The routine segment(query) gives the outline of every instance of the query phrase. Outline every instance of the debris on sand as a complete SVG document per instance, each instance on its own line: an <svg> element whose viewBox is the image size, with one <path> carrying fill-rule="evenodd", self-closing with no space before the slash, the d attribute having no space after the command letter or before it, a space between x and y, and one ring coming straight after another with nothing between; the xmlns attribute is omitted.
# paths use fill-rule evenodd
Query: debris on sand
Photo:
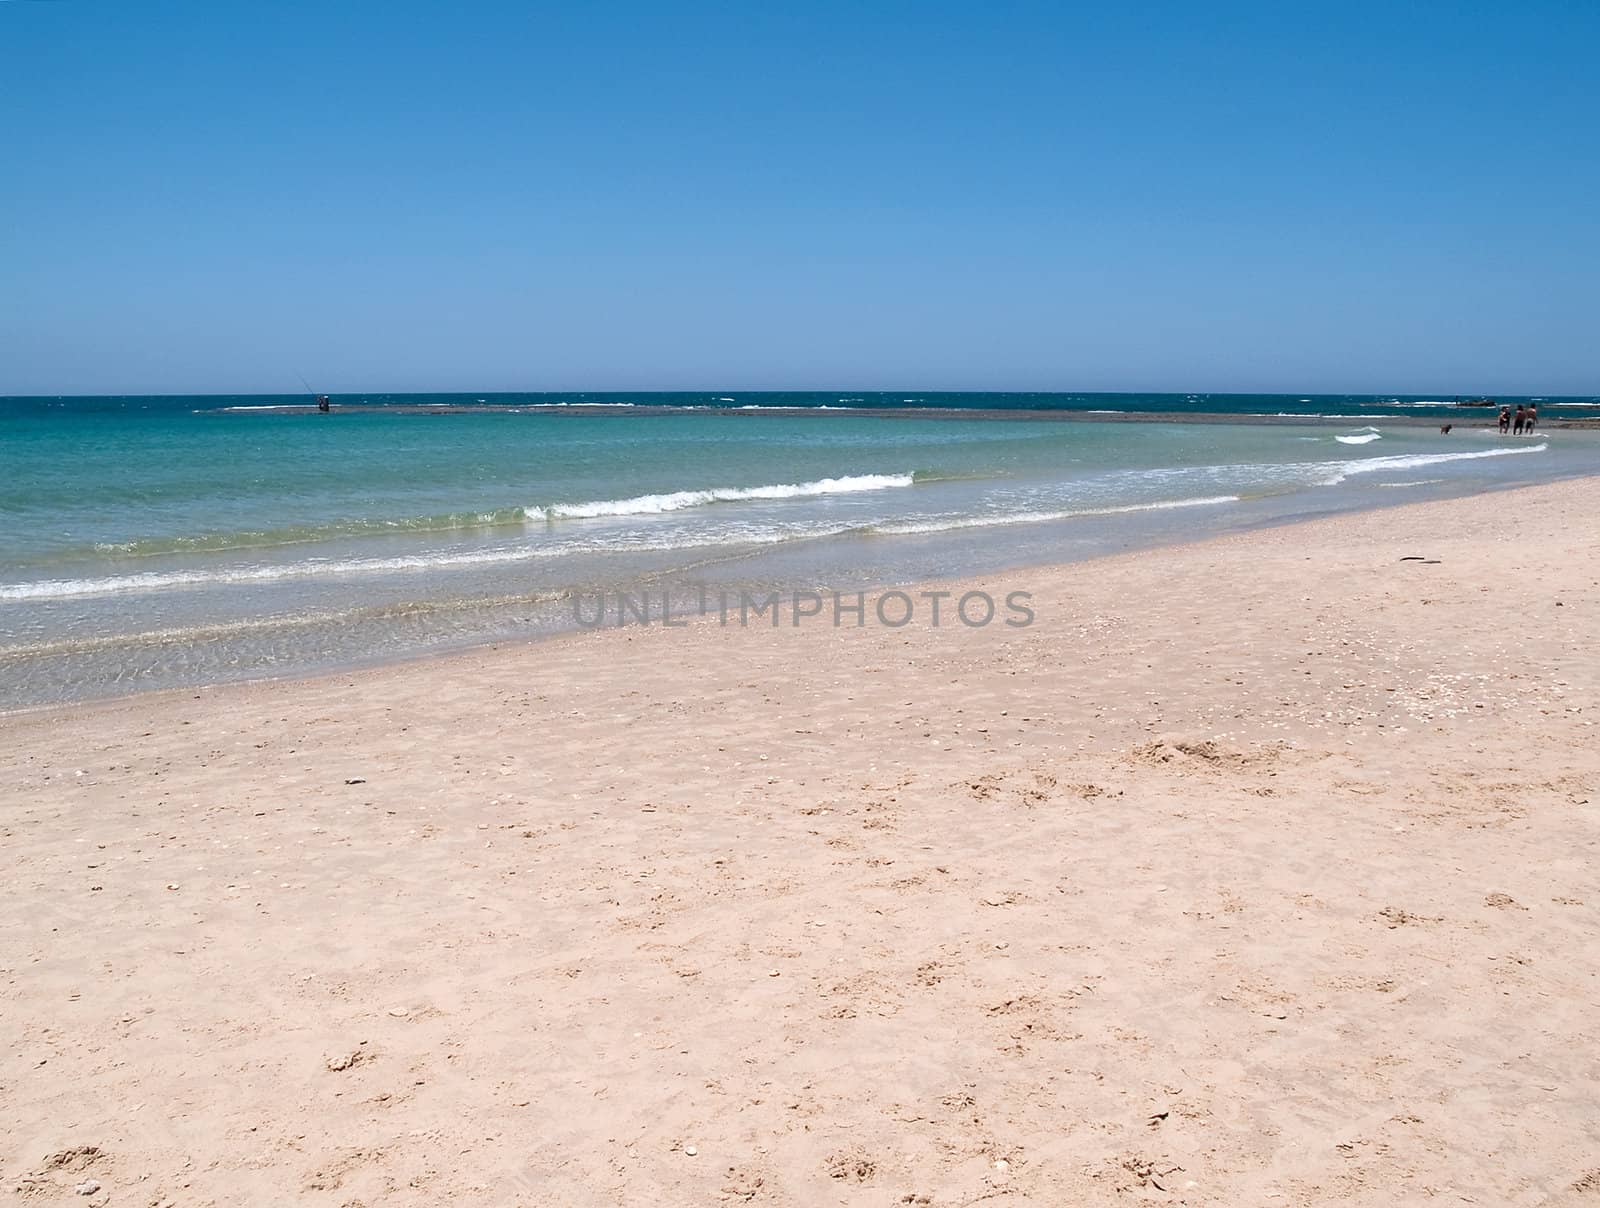
<svg viewBox="0 0 1600 1208"><path fill-rule="evenodd" d="M103 1151L96 1145L85 1145L67 1149L47 1156L43 1164L46 1170L82 1171L105 1156Z"/></svg>
<svg viewBox="0 0 1600 1208"><path fill-rule="evenodd" d="M869 1182L876 1174L878 1164L859 1148L835 1153L829 1156L826 1162L827 1172L832 1179L859 1182Z"/></svg>
<svg viewBox="0 0 1600 1208"><path fill-rule="evenodd" d="M326 1068L331 1072L343 1072L371 1059L372 1054L368 1050L359 1047L351 1052L333 1056L326 1059Z"/></svg>

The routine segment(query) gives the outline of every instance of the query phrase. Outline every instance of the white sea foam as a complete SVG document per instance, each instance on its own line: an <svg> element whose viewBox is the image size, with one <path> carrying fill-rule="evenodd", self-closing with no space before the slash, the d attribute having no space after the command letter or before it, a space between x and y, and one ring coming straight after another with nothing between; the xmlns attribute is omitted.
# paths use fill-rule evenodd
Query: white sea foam
<svg viewBox="0 0 1600 1208"><path fill-rule="evenodd" d="M600 539L511 546L466 552L349 559L311 559L290 563L142 573L92 578L60 579L0 584L0 601L65 599L178 588L211 588L300 580L500 565L586 554L666 552L723 546L755 546L832 536L851 531L851 524L745 526L667 536L655 539L634 534L612 534Z"/></svg>
<svg viewBox="0 0 1600 1208"><path fill-rule="evenodd" d="M850 410L851 408L825 404L807 405L750 404L744 404L731 409L745 411L772 411L795 412L830 411Z"/></svg>
<svg viewBox="0 0 1600 1208"><path fill-rule="evenodd" d="M1045 511L1037 510L976 516L951 516L876 525L871 527L874 532L891 535L930 533L969 528L1024 524L1091 516L1103 516L1194 507L1213 506L1239 502L1238 495L1222 495L1103 507Z"/></svg>
<svg viewBox="0 0 1600 1208"><path fill-rule="evenodd" d="M906 474L844 476L794 484L778 484L748 487L689 490L619 499L526 508L529 520L556 520L662 514L715 503L786 499L882 490L913 485L914 475Z"/></svg>
<svg viewBox="0 0 1600 1208"><path fill-rule="evenodd" d="M1331 476L1323 479L1323 485L1336 485L1351 475L1403 470L1460 461L1538 453L1548 450L1546 442L1532 446L1451 453L1394 455L1327 463L1322 466Z"/></svg>
<svg viewBox="0 0 1600 1208"><path fill-rule="evenodd" d="M1368 427L1355 434L1343 434L1335 436L1336 441L1350 445L1364 445L1381 439L1381 434L1377 428Z"/></svg>

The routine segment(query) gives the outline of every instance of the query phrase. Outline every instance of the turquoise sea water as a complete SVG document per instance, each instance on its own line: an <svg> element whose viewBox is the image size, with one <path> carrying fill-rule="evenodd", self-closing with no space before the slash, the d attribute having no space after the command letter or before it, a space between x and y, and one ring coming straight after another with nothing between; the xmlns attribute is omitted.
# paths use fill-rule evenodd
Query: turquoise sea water
<svg viewBox="0 0 1600 1208"><path fill-rule="evenodd" d="M852 413L850 399L882 396L636 396L632 398L429 396L318 415L293 407L300 399L0 400L0 707L350 664L571 627L574 594L705 582L766 590L865 586L1057 561L1308 515L1593 473L1600 465L1600 433L1550 430L1521 440L1461 427L1450 435L1386 420L1383 400L1252 396L1254 412L1327 415L1314 423L1066 423L1048 414L998 419L984 411L1041 410L1043 396L963 396L975 409L940 417ZM1078 411L1243 411L1182 396L1065 396ZM528 402L664 402L588 413ZM1390 400L1391 416L1424 409ZM516 409L478 409L479 398Z"/></svg>

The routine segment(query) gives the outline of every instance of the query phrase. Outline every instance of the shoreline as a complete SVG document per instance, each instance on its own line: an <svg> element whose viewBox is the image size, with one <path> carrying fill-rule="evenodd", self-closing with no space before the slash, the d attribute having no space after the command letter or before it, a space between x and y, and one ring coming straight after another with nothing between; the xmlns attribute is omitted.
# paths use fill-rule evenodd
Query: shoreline
<svg viewBox="0 0 1600 1208"><path fill-rule="evenodd" d="M575 624L513 638L487 637L442 649L395 653L375 658L329 664L319 668L276 675L253 675L175 686L143 689L0 709L0 726L9 719L55 712L114 706L120 703L181 697L259 684L291 684L374 673L389 669L466 658L493 650L516 650L610 632L619 627L606 624L589 630ZM1374 500L1364 507L1251 522L1229 532L1178 536L1119 552L1096 553L1080 559L1013 562L978 574L901 581L887 580L845 590L865 592L869 597L895 590L916 592L940 589L958 591L997 576L1034 573L1055 575L1103 561L1201 545L1243 535L1335 521L1339 518L1428 506L1432 504L1513 494L1551 484L1489 486L1431 501ZM1599 472L1591 476L1556 481L1600 483ZM690 616L690 623L709 624L706 616Z"/></svg>
<svg viewBox="0 0 1600 1208"><path fill-rule="evenodd" d="M1600 491L1593 477L1519 489L1512 524L1466 497L1337 516L1040 570L1029 577L1040 619L1025 629L617 629L321 678L225 685L1 718L0 1001L14 1038L0 1053L2 1173L38 1204L68 1204L91 1176L119 1202L433 1205L478 1197L545 1203L964 1203L1001 1195L1032 1203L1383 1205L1429 1198L1578 1205L1593 1171L1597 1093L1579 1054L1600 1048L1592 991L1600 976L1596 718Z"/></svg>

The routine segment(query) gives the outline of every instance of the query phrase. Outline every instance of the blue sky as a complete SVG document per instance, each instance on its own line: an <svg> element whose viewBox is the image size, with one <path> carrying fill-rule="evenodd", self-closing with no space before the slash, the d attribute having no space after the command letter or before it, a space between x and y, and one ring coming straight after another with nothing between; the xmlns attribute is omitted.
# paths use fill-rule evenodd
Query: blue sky
<svg viewBox="0 0 1600 1208"><path fill-rule="evenodd" d="M1600 392L1600 72L1600 4L1572 3L1245 3L594 4L125 0L0 0L0 393L295 391L297 370L325 390L809 388Z"/></svg>

